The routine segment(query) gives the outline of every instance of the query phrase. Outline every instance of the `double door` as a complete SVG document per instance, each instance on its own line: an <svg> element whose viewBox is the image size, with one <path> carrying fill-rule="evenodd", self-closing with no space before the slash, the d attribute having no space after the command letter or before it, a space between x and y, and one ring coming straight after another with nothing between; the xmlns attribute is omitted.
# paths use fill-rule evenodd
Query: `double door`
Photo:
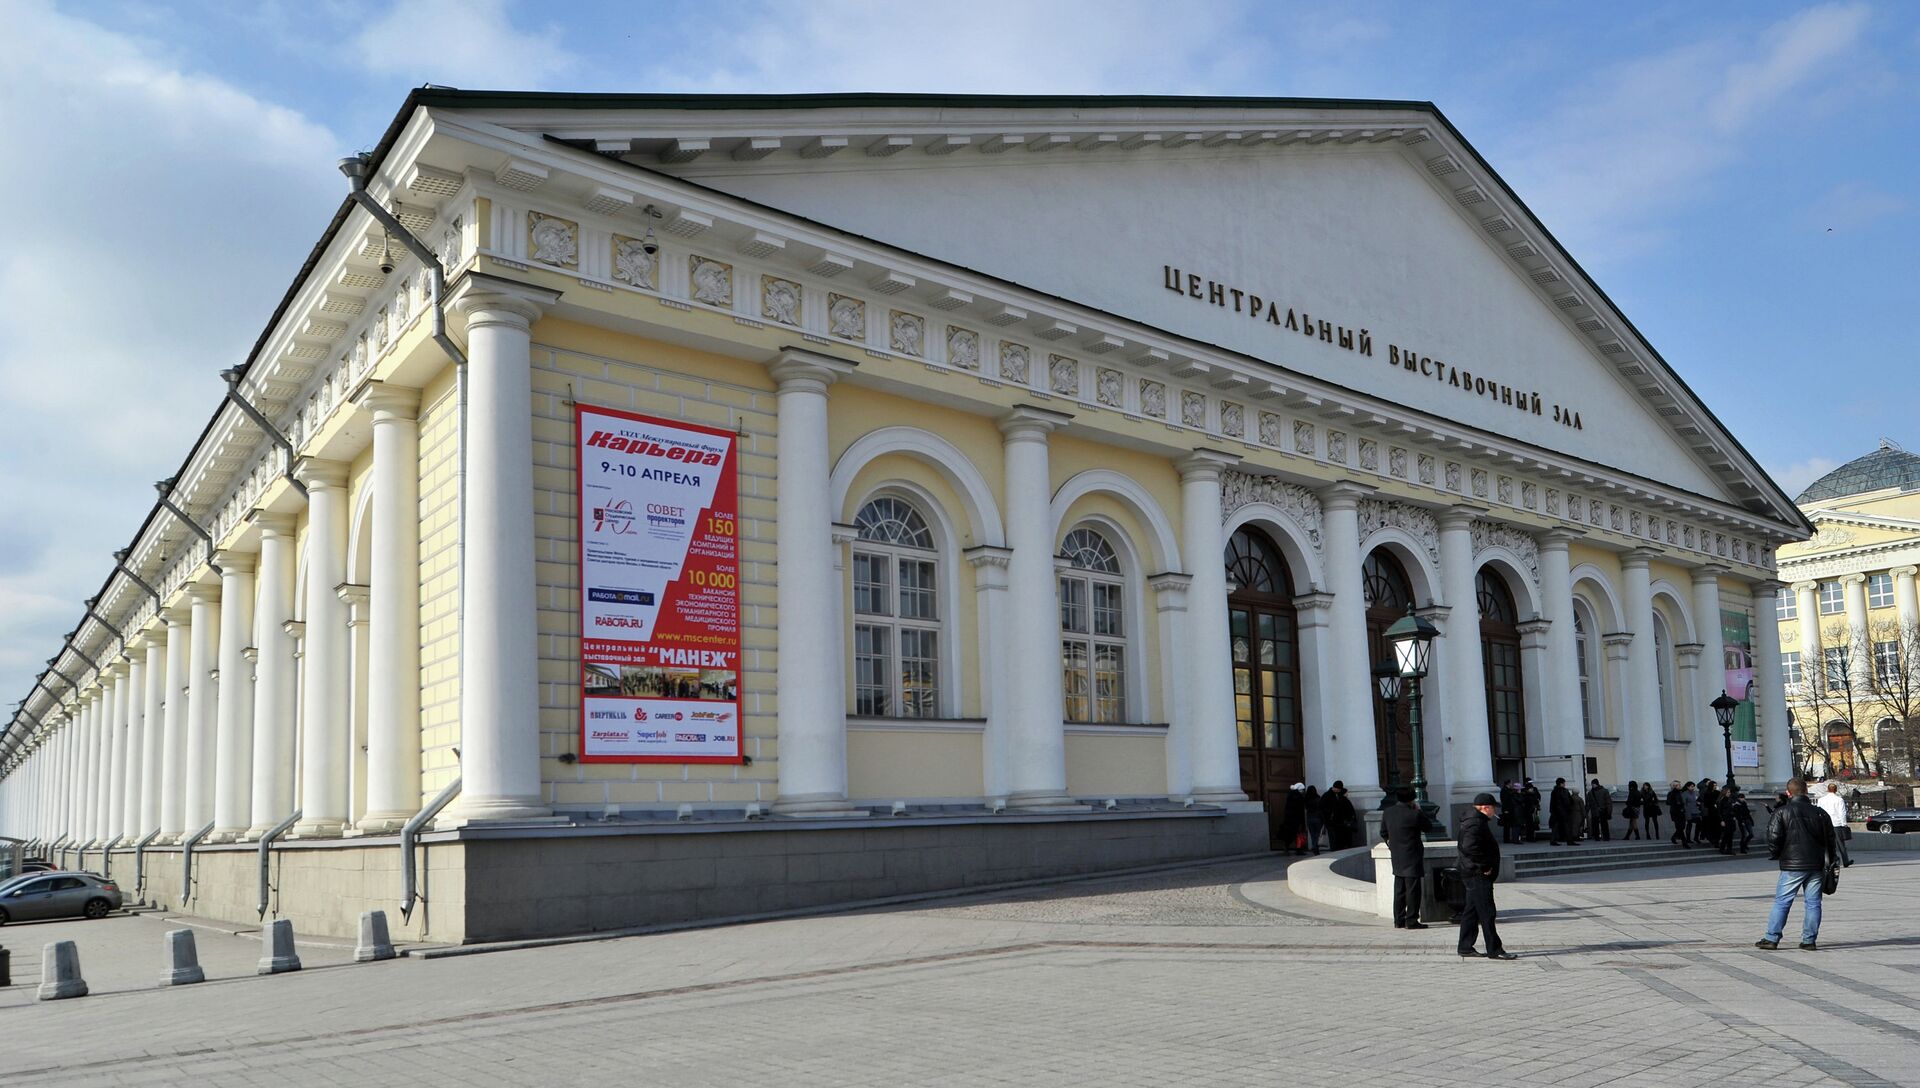
<svg viewBox="0 0 1920 1088"><path fill-rule="evenodd" d="M1289 846L1282 833L1288 790L1293 783L1305 781L1305 756L1299 692L1297 621L1290 605L1230 598L1230 625L1242 790L1252 799L1266 803L1271 843L1276 849Z"/></svg>

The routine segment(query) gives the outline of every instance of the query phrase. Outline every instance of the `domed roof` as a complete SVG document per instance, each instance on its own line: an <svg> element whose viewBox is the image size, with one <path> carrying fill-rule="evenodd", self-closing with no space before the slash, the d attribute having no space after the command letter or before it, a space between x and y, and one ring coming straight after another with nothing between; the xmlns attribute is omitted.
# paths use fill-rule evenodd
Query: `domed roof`
<svg viewBox="0 0 1920 1088"><path fill-rule="evenodd" d="M1920 456L1905 450L1889 439L1882 439L1877 450L1844 464L1816 480L1799 494L1795 501L1803 505L1814 501L1864 493L1894 487L1909 489L1920 487Z"/></svg>

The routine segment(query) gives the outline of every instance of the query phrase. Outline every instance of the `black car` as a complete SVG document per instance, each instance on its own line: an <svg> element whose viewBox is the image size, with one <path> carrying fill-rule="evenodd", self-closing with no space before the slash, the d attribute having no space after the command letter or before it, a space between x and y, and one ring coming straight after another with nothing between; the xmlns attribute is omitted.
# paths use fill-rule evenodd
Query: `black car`
<svg viewBox="0 0 1920 1088"><path fill-rule="evenodd" d="M1920 831L1920 808L1908 807L1879 812L1868 816L1865 822L1865 829L1869 832L1888 833Z"/></svg>

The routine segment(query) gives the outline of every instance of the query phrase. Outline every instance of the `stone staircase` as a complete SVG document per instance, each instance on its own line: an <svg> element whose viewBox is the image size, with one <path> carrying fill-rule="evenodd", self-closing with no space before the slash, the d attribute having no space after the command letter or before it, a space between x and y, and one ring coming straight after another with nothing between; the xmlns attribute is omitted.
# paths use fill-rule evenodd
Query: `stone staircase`
<svg viewBox="0 0 1920 1088"><path fill-rule="evenodd" d="M1749 846L1749 854L1722 855L1712 846L1697 844L1691 848L1682 848L1663 841L1615 841L1598 843L1585 842L1573 847L1530 846L1513 850L1515 880L1599 872L1634 871L1655 868L1728 862L1740 859L1766 861L1765 847L1757 842Z"/></svg>

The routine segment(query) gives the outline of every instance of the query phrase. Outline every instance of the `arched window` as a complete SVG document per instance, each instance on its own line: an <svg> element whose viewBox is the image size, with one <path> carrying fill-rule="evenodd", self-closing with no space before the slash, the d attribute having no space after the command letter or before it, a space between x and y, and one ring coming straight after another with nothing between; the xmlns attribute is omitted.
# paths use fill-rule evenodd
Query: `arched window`
<svg viewBox="0 0 1920 1088"><path fill-rule="evenodd" d="M1072 722L1118 723L1126 720L1126 648L1127 624L1124 605L1125 585L1119 558L1110 542L1098 530L1082 527L1067 533L1061 552L1068 568L1058 576L1065 719Z"/></svg>
<svg viewBox="0 0 1920 1088"><path fill-rule="evenodd" d="M1883 777L1890 775L1912 777L1914 770L1907 729L1893 718L1884 718L1876 725L1875 740L1875 758L1878 774Z"/></svg>
<svg viewBox="0 0 1920 1088"><path fill-rule="evenodd" d="M1860 772L1857 741L1853 728L1842 720L1829 721L1826 729L1827 737L1826 767L1828 778L1856 778Z"/></svg>
<svg viewBox="0 0 1920 1088"><path fill-rule="evenodd" d="M1598 656L1591 618L1583 604L1576 601L1574 612L1574 624L1577 664L1584 737L1604 737L1605 715L1600 701L1605 685L1597 681L1603 674Z"/></svg>
<svg viewBox="0 0 1920 1088"><path fill-rule="evenodd" d="M1266 536L1242 528L1234 532L1229 539L1225 556L1230 592L1243 592L1292 598L1292 591L1286 563Z"/></svg>
<svg viewBox="0 0 1920 1088"><path fill-rule="evenodd" d="M882 495L866 503L855 517L856 537L852 558L855 684L854 713L871 716L933 717L938 715L940 616L937 587L938 561L933 534L921 513L908 500Z"/></svg>
<svg viewBox="0 0 1920 1088"><path fill-rule="evenodd" d="M1367 556L1363 566L1363 593L1369 609L1390 609L1403 615L1414 599L1411 587L1404 570L1381 548L1377 548Z"/></svg>
<svg viewBox="0 0 1920 1088"><path fill-rule="evenodd" d="M1654 614L1654 641L1657 685L1663 728L1663 737L1667 740L1681 740L1674 699L1676 688L1674 677L1673 645L1665 618L1656 610Z"/></svg>
<svg viewBox="0 0 1920 1088"><path fill-rule="evenodd" d="M1526 730L1517 607L1508 585L1492 566L1484 566L1476 572L1475 580L1487 704L1490 749L1494 762L1492 769L1496 783L1524 777L1526 770Z"/></svg>

